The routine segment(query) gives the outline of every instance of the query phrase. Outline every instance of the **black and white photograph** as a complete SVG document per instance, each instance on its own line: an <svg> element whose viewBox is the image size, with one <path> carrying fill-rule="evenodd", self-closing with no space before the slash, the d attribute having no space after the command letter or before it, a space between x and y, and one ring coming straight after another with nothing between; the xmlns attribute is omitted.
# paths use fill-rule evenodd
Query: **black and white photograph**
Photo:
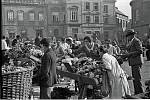
<svg viewBox="0 0 150 100"><path fill-rule="evenodd" d="M82 100L99 99L150 99L150 0L1 0L1 58L0 99L11 100L11 99L18 100L62 99L73 100L84 99Z"/></svg>

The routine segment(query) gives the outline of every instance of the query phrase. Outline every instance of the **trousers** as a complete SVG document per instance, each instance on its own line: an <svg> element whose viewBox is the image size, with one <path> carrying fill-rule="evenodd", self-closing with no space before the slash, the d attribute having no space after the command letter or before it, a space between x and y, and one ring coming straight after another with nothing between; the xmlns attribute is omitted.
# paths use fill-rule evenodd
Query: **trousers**
<svg viewBox="0 0 150 100"><path fill-rule="evenodd" d="M40 99L51 99L51 88L49 87L44 87L40 86Z"/></svg>
<svg viewBox="0 0 150 100"><path fill-rule="evenodd" d="M150 60L150 49L146 51L146 54L147 60Z"/></svg>
<svg viewBox="0 0 150 100"><path fill-rule="evenodd" d="M142 85L141 80L141 76L140 72L142 65L134 65L136 66L131 66L132 70L132 77L134 78L133 82L134 88L134 93L136 94L143 93Z"/></svg>

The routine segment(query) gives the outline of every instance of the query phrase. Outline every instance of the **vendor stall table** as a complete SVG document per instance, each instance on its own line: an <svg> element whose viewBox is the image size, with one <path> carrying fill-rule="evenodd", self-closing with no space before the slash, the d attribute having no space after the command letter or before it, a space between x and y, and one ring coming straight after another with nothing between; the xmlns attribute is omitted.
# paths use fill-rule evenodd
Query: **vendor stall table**
<svg viewBox="0 0 150 100"><path fill-rule="evenodd" d="M79 82L79 89L80 87L79 93L79 97L77 98L81 99L85 98L86 94L87 86L90 85L97 86L98 85L94 79L92 78L90 78L83 76L80 75L75 73L67 72L59 70L56 70L57 74L62 75L60 76L68 77L75 80Z"/></svg>

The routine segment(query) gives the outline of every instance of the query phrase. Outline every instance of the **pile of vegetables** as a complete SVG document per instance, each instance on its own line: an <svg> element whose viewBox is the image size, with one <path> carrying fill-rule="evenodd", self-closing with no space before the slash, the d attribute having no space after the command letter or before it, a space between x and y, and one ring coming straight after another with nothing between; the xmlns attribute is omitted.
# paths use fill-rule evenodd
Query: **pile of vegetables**
<svg viewBox="0 0 150 100"><path fill-rule="evenodd" d="M87 57L83 57L78 59L79 58L70 58L68 57L67 59L67 57L63 59L59 59L57 65L58 63L57 68L58 69L63 71L67 71L68 70L66 64L66 63L70 66L74 73L76 73L82 76L86 76L87 77L92 78L97 82L95 83L100 84L102 81L102 71L104 70L103 67L104 65L102 61L99 61L99 62Z"/></svg>
<svg viewBox="0 0 150 100"><path fill-rule="evenodd" d="M23 58L25 59L20 59L20 61L17 61L17 65L16 63L15 65L13 59L10 59L8 63L6 63L3 65L2 66L2 73L4 74L13 72L22 71L32 68L32 67L36 65L34 65L35 63L34 62L27 58Z"/></svg>

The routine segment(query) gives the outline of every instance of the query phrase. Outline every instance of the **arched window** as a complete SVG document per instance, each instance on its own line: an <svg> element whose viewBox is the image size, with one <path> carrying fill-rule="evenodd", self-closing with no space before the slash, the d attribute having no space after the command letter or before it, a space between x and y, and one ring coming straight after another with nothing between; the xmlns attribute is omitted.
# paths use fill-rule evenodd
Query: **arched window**
<svg viewBox="0 0 150 100"><path fill-rule="evenodd" d="M13 10L9 10L7 13L7 17L8 21L14 21L14 11Z"/></svg>
<svg viewBox="0 0 150 100"><path fill-rule="evenodd" d="M18 11L18 19L19 21L23 21L24 19L24 11L20 11L22 10Z"/></svg>

